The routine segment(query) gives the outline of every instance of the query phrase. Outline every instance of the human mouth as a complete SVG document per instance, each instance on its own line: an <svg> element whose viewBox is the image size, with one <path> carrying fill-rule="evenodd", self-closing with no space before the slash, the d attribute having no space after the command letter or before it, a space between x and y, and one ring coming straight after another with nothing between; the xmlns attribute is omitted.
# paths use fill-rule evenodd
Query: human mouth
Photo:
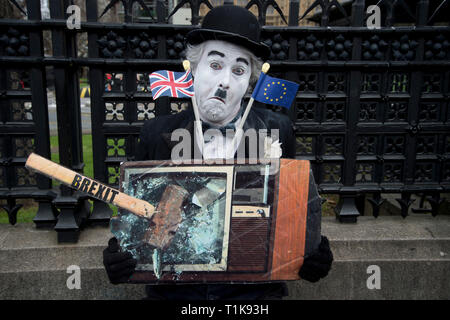
<svg viewBox="0 0 450 320"><path fill-rule="evenodd" d="M225 104L225 102L222 98L215 96L213 97L212 97L209 99L217 100Z"/></svg>

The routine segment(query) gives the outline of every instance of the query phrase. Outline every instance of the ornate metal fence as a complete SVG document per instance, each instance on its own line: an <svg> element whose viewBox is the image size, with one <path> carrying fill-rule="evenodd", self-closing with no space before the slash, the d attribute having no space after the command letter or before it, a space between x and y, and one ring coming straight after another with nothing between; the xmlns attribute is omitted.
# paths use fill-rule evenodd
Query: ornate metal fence
<svg viewBox="0 0 450 320"><path fill-rule="evenodd" d="M380 1L383 26L379 29L367 29L366 0L357 0L353 2L347 26L327 26L334 1L318 0L312 4L321 8L321 27L298 27L299 18L311 10L299 13L300 1L291 0L287 27L264 26L263 39L271 48L271 74L298 82L301 86L295 102L289 111L272 108L275 112L288 112L295 128L298 157L311 160L315 177L321 193L336 193L341 198L335 212L340 221L355 221L362 210L357 204L359 198L367 195L374 216L378 216L384 193L399 193L402 216L407 217L412 194L420 194L431 204L431 214L436 215L443 200L440 195L450 191L450 26L433 26L436 15L448 5L446 0L434 7L428 0L418 1L411 26L394 26L396 9L403 10L404 1ZM49 126L47 105L45 65L54 68L60 163L75 170L83 171L78 69L88 67L91 92L92 140L95 178L111 185L118 185L120 162L133 159L141 126L145 120L189 108L190 102L163 98L153 101L149 90L148 75L158 69L181 70L185 33L199 26L171 25L166 22L167 12L163 1L156 1L156 15L154 23L131 23L130 9L135 1L121 1L126 7L124 24L98 23L99 12L96 0L86 0L86 21L82 21L80 29L69 30L66 25L68 0L50 0L50 19L41 20L39 1L27 0L27 20L0 19L0 199L8 199L5 208L13 224L20 206L16 205L17 198L32 198L39 202L39 210L34 220L37 227L55 227L60 242L77 241L80 229L84 224L107 224L112 212L105 204L95 201L91 212L86 198L63 186L53 191L50 180L28 172L24 167L25 158L32 150L50 159ZM77 57L76 38L85 32L88 38L88 58ZM43 30L51 30L53 55L43 56ZM258 5L260 20L264 25L263 9L274 2L261 0L248 3ZM200 1L190 0L193 21L198 21ZM345 10L337 4L338 11L345 17Z"/></svg>

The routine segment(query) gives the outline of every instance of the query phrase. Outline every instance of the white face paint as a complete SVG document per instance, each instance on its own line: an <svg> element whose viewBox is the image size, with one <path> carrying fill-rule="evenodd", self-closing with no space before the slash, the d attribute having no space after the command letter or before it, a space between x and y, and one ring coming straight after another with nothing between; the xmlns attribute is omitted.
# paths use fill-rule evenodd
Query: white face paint
<svg viewBox="0 0 450 320"><path fill-rule="evenodd" d="M248 87L251 74L251 61L250 56L245 49L233 44L222 41L212 40L206 42L200 61L193 73L194 79L194 90L199 111L200 116L202 120L219 127L225 125L229 122L236 116L240 109L242 99Z"/></svg>

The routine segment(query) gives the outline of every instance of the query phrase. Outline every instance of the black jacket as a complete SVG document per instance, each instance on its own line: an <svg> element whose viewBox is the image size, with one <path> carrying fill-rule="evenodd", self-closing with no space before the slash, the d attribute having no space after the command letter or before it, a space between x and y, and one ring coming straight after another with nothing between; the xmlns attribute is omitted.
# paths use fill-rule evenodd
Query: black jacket
<svg viewBox="0 0 450 320"><path fill-rule="evenodd" d="M189 109L176 114L160 116L145 122L140 134L140 141L136 156L136 160L167 160L171 159L171 151L173 147L178 142L171 142L170 135L175 129L184 128L193 133L193 127L194 115L191 109ZM279 139L281 143L282 153L282 158L295 158L295 139L292 125L290 119L285 115L271 111L267 109L253 107L248 116L243 128L245 133L245 129L253 128L257 130L264 129L270 130L275 129L279 129ZM194 147L194 142L190 145Z"/></svg>

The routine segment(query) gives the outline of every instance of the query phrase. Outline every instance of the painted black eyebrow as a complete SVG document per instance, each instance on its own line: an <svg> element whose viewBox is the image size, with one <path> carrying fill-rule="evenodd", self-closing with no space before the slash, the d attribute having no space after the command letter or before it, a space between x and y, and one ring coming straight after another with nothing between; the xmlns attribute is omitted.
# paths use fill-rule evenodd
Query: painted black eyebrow
<svg viewBox="0 0 450 320"><path fill-rule="evenodd" d="M224 56L225 58L225 54L218 51L213 50L208 53L208 56L214 55L218 55L223 58ZM249 62L244 58L239 57L239 58L236 59L237 62L241 62L246 64L249 65Z"/></svg>
<svg viewBox="0 0 450 320"><path fill-rule="evenodd" d="M218 55L222 57L225 57L225 54L221 53L222 52L214 51L215 50L211 51L208 53L208 56L214 55Z"/></svg>
<svg viewBox="0 0 450 320"><path fill-rule="evenodd" d="M249 63L246 59L239 57L241 58L237 58L236 61L238 62L242 62L248 65L249 65Z"/></svg>

